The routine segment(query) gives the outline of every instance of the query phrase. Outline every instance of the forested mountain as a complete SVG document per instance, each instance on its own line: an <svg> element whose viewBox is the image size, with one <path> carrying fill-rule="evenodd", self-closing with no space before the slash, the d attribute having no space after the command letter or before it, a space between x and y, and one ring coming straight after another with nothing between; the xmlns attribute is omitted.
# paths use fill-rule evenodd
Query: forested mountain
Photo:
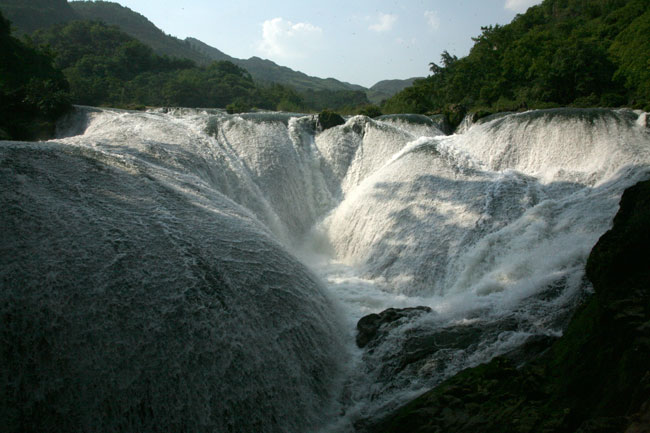
<svg viewBox="0 0 650 433"><path fill-rule="evenodd" d="M35 32L32 36L34 43L50 47L56 55L55 66L63 71L70 84L71 101L78 104L129 107L148 105L160 106L223 107L230 105L242 110L254 107L269 109L306 109L304 102L296 92L289 88L280 86L262 87L257 85L245 70L227 61L213 62L205 66L198 66L190 60L158 55L149 47L115 27L96 21L74 21Z"/></svg>
<svg viewBox="0 0 650 433"><path fill-rule="evenodd" d="M80 1L75 1L68 3L81 19L99 21L119 27L122 31L152 48L156 54L189 59L204 66L214 60L227 60L225 59L213 59L193 49L188 42L166 34L144 16L132 10L117 3L100 1L96 2Z"/></svg>
<svg viewBox="0 0 650 433"><path fill-rule="evenodd" d="M75 1L70 3L73 9L84 19L97 20L110 24L118 26L121 30L153 48L156 53L177 57L188 58L200 64L224 60L230 61L247 70L255 81L262 83L268 83L289 85L299 91L310 90L358 90L365 91L364 87L341 82L332 78L326 79L309 76L301 72L278 65L272 61L254 57L247 59L240 59L234 58L194 38L188 38L183 41L164 33L146 18L130 9L113 2L95 2Z"/></svg>
<svg viewBox="0 0 650 433"><path fill-rule="evenodd" d="M230 61L234 63L238 60L207 44L199 40L192 37L185 38L185 40L190 46L194 51L198 52L205 57L210 59L219 61L224 60Z"/></svg>
<svg viewBox="0 0 650 433"><path fill-rule="evenodd" d="M432 74L396 95L383 105L384 112L462 112L466 110L480 110L497 111L572 105L579 107L602 106L630 106L650 110L650 2L642 0L546 0L516 18L508 25L483 27L468 56L459 59L445 51L440 64L430 63Z"/></svg>
<svg viewBox="0 0 650 433"><path fill-rule="evenodd" d="M13 28L17 34L29 34L36 30L54 25L55 24L67 22L78 18L77 14L71 8L66 0L0 0L0 10L5 17L11 22Z"/></svg>
<svg viewBox="0 0 650 433"><path fill-rule="evenodd" d="M194 38L187 38L186 40L194 50L206 56L212 60L228 60L247 70L251 75L255 81L262 83L275 83L289 85L299 91L302 92L310 90L317 91L327 90L336 91L346 91L353 90L366 92L365 88L361 86L344 82L331 78L326 79L310 76L298 71L295 71L287 67L281 66L272 61L254 56L248 59L240 59L234 58Z"/></svg>
<svg viewBox="0 0 650 433"><path fill-rule="evenodd" d="M38 29L46 29L55 24L68 22L81 19L102 22L119 27L122 31L153 49L155 54L191 60L201 66L206 66L212 62L225 60L230 61L245 69L255 82L266 87L278 85L291 87L299 92L305 100L304 106L314 109L329 108L340 109L346 106L362 105L369 104L364 87L329 78L325 79L311 76L279 65L269 60L253 57L246 59L234 58L194 38L182 40L166 34L142 15L114 2L102 1L89 2L85 1L39 0L30 3L20 0L0 0L0 10L5 11L19 31L23 33L31 33Z"/></svg>
<svg viewBox="0 0 650 433"><path fill-rule="evenodd" d="M407 87L413 85L414 81L424 77L415 77L402 80L398 79L388 80L383 80L373 85L367 92L368 98L372 103L377 104L381 103L384 100L389 98Z"/></svg>
<svg viewBox="0 0 650 433"><path fill-rule="evenodd" d="M261 82L266 82L284 84L290 85L300 91L307 90L330 90L334 91L343 90L355 90L365 92L365 88L361 86L339 81L333 78L324 78L313 77L298 71L295 71L287 67L281 66L272 61L254 56L246 60L237 60L236 63L248 70L255 79Z"/></svg>
<svg viewBox="0 0 650 433"><path fill-rule="evenodd" d="M121 42L144 54L144 65L136 60L129 77L106 66L106 58L113 67L120 63L115 52L94 53L96 40L82 49L84 40L77 38L75 44L78 53L85 52L69 63L57 57L57 64L64 68L71 83L73 101L94 101L104 104L135 105L198 101L208 102L201 96L189 97L190 92L199 90L195 85L172 93L169 80L160 75L195 68L194 64L172 58L189 59L205 72L213 61L230 61L244 70L239 78L252 81L256 96L241 89L251 89L248 83L232 91L230 103L237 99L241 108L249 106L311 110L351 108L369 104L366 94L375 104L386 99L381 108L384 113L402 112L429 113L446 112L452 123L458 122L467 111L486 113L498 111L559 106L629 106L648 109L650 105L650 2L643 0L547 0L515 18L509 25L484 26L468 56L459 59L445 51L439 63L430 63L432 75L424 79L386 80L369 89L336 80L311 77L261 58L237 59L195 39L180 40L164 33L143 16L116 3L54 0L0 0L0 9L8 16L19 33L28 33L80 18L114 24L133 39ZM79 31L83 26L64 28L60 26L49 36L43 31L35 39L37 43L51 44L57 53L72 54L62 41L70 41L66 32ZM119 98L113 88L123 81L130 83ZM164 90L158 98L150 94L155 85ZM134 79L145 72L155 75L156 79ZM176 87L192 82L197 77L176 82ZM269 94L281 98L272 103ZM135 48L134 41L139 41L142 46ZM226 101L221 96L214 101ZM394 93L413 83L392 97ZM109 31L101 30L105 37Z"/></svg>

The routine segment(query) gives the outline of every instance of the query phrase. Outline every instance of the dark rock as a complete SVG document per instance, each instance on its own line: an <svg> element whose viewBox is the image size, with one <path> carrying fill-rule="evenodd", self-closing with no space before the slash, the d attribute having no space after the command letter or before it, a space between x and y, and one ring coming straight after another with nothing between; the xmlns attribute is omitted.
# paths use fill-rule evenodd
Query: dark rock
<svg viewBox="0 0 650 433"><path fill-rule="evenodd" d="M228 114L246 113L247 112L251 111L251 108L249 104L245 101L241 99L238 99L231 103L226 106L226 110Z"/></svg>
<svg viewBox="0 0 650 433"><path fill-rule="evenodd" d="M576 433L600 433L623 432L629 423L628 417L619 416L617 417L599 417L588 420L582 424Z"/></svg>
<svg viewBox="0 0 650 433"><path fill-rule="evenodd" d="M345 120L338 114L329 110L322 110L318 115L318 123L322 130L325 130L345 123Z"/></svg>
<svg viewBox="0 0 650 433"><path fill-rule="evenodd" d="M522 355L513 353L496 358L486 364L464 370L377 422L360 424L358 431L387 433L396 432L523 432L637 433L650 431L650 300L650 268L647 257L647 247L650 243L650 180L629 188L624 194L612 229L602 236L590 254L587 265L587 275L594 285L595 293L575 314L564 334L547 349L548 341L531 341L529 347L522 348L524 359L532 349L535 359L522 366L516 364Z"/></svg>
<svg viewBox="0 0 650 433"><path fill-rule="evenodd" d="M447 120L447 122L450 126L453 131L461 124L467 113L467 107L461 104L451 104L444 109L443 112Z"/></svg>
<svg viewBox="0 0 650 433"><path fill-rule="evenodd" d="M378 337L385 334L391 328L397 325L397 322L405 318L411 318L426 312L431 312L431 308L424 306L406 308L400 309L390 308L383 311L378 314L371 314L363 317L358 321L357 326L358 333L356 339L358 347L363 348Z"/></svg>
<svg viewBox="0 0 650 433"><path fill-rule="evenodd" d="M533 335L526 340L523 344L503 355L505 357L521 366L534 360L546 352L559 337L544 335Z"/></svg>

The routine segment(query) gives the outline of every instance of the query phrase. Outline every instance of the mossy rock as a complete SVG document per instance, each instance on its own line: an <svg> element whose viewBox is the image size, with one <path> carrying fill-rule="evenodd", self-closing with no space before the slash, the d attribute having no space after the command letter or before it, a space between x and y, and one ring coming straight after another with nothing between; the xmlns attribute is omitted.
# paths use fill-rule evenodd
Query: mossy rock
<svg viewBox="0 0 650 433"><path fill-rule="evenodd" d="M251 111L251 107L246 102L239 100L237 100L232 103L226 106L226 110L228 114L232 114L243 113Z"/></svg>
<svg viewBox="0 0 650 433"><path fill-rule="evenodd" d="M346 122L341 115L332 111L325 109L318 114L318 123L322 129L322 130L326 130L333 127L344 124Z"/></svg>
<svg viewBox="0 0 650 433"><path fill-rule="evenodd" d="M379 106L373 105L369 105L364 107L358 111L358 114L367 116L368 117L372 118L376 118L383 115L381 114L383 114Z"/></svg>

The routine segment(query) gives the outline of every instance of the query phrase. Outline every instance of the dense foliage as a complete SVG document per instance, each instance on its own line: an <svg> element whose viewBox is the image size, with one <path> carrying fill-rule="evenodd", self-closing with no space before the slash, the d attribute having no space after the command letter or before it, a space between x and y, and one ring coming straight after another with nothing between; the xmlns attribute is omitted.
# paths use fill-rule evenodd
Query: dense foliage
<svg viewBox="0 0 650 433"><path fill-rule="evenodd" d="M307 106L316 110L328 108L337 109L343 109L349 111L357 107L369 104L365 91L355 90L304 90L301 94Z"/></svg>
<svg viewBox="0 0 650 433"><path fill-rule="evenodd" d="M413 112L418 113L446 111L453 105L459 105L473 111L483 109L498 111L571 105L579 107L598 106L628 106L650 109L650 2L643 0L545 0L542 4L532 7L523 15L518 15L509 25L484 27L468 56L459 59L445 51L442 55L441 64L431 63L431 75L389 99L383 106L384 112Z"/></svg>
<svg viewBox="0 0 650 433"><path fill-rule="evenodd" d="M156 54L189 59L200 65L207 65L213 60L232 60L230 59L213 59L193 49L188 41L181 40L165 33L144 16L120 4L108 1L73 1L68 3L69 7L75 12L78 18L88 21L99 21L109 25L117 26L122 31L153 49Z"/></svg>
<svg viewBox="0 0 650 433"><path fill-rule="evenodd" d="M138 13L117 3L106 1L73 1L68 4L80 17L86 20L93 20L116 26L126 33L154 49L157 54L190 59L202 66L213 61L230 61L243 68L248 72L256 83L267 85L278 84L291 87L299 92L310 90L358 90L365 91L363 87L341 82L334 79L325 79L307 76L306 74L276 64L269 60L253 57L246 59L240 59L234 58L194 38L188 38L181 40L166 34L145 17ZM336 106L342 106L346 104L336 102ZM0 0L1 4L9 0Z"/></svg>
<svg viewBox="0 0 650 433"><path fill-rule="evenodd" d="M0 14L0 93L0 139L10 139L23 140L50 137L54 130L54 121L71 107L67 94L68 85L62 73L53 67L52 58L47 52L43 52L11 36L10 23Z"/></svg>
<svg viewBox="0 0 650 433"><path fill-rule="evenodd" d="M13 30L19 34L29 34L38 29L69 21L78 18L66 0L0 0L0 9L2 13L15 27Z"/></svg>
<svg viewBox="0 0 650 433"><path fill-rule="evenodd" d="M151 105L224 106L237 98L247 98L255 87L250 77L241 69L227 62L216 62L200 69L191 61L155 55L152 49L117 29L98 22L74 21L73 22L34 33L34 39L37 43L49 46L56 54L55 65L62 70L69 81L72 100L78 104L119 106L140 105Z"/></svg>
<svg viewBox="0 0 650 433"><path fill-rule="evenodd" d="M55 63L64 73L70 84L71 99L76 103L85 105L127 107L152 106L226 107L232 112L246 111L255 108L289 111L313 111L328 107L335 108L367 104L364 92L348 91L317 91L302 95L289 87L277 84L260 85L255 83L248 71L228 61L216 61L201 67L190 60L157 55L151 48L113 26L91 21L73 21L66 24L39 31L32 36L35 42L51 48L56 54Z"/></svg>
<svg viewBox="0 0 650 433"><path fill-rule="evenodd" d="M122 31L153 49L156 54L193 60L198 64L204 66L213 61L229 60L249 72L256 83L266 86L276 84L290 87L299 92L310 90L323 91L344 91L348 90L367 91L363 87L329 78L325 79L311 76L279 65L271 61L254 57L247 59L234 58L194 38L179 39L165 33L142 15L115 2L105 1L28 0L0 0L0 8L22 34L30 34L39 29L46 29L57 23L65 23L75 20L99 21L109 25L115 25ZM343 101L335 100L332 108L338 108L348 105ZM320 109L317 105L314 110Z"/></svg>
<svg viewBox="0 0 650 433"><path fill-rule="evenodd" d="M99 2L55 0L0 0L0 10L7 13L18 31L23 34L34 35L38 43L50 45L62 58L57 58L57 64L63 68L72 85L72 98L76 103L130 107L150 105L199 105L209 107L228 107L231 112L261 108L288 111L318 111L329 108L352 114L357 112L359 107L368 104L364 88L330 78L324 79L313 77L256 57L244 60L233 58L195 39L180 40L163 32L145 17L117 3L106 1ZM225 71L229 81L241 87L230 93L214 89L215 82L222 79L224 65L216 73L210 62L228 61L244 69L236 78L229 71ZM211 80L211 85L198 85L197 78ZM202 73L191 63L171 59L188 59L201 67ZM91 20L105 23L103 27L90 24ZM134 69L130 70L132 60L136 60ZM140 53L145 61L136 61ZM179 77L174 74L190 70ZM84 19L84 24L73 22ZM254 85L246 77L252 78Z"/></svg>

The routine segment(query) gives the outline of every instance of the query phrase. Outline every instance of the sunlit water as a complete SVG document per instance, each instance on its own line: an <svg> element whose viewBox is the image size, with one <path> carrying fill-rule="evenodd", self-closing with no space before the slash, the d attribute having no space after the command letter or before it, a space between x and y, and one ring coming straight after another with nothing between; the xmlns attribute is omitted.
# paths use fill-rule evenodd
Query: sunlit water
<svg viewBox="0 0 650 433"><path fill-rule="evenodd" d="M514 114L466 127L463 134L445 136L424 116L354 117L341 126L320 132L313 117L277 113L234 115L196 110L165 110L143 113L82 108L60 127L61 139L40 143L0 143L2 202L2 337L8 348L2 356L14 374L5 377L5 389L30 391L29 403L10 403L7 414L20 418L18 406L48 407L42 422L60 422L71 410L70 428L98 431L172 429L192 431L350 432L355 422L380 415L458 371L514 349L533 336L560 335L573 310L591 289L582 271L590 249L610 225L624 188L650 176L650 134L641 113L622 110L552 110ZM369 349L355 346L355 323L361 317L390 307L429 306L433 311L402 322Z"/></svg>

